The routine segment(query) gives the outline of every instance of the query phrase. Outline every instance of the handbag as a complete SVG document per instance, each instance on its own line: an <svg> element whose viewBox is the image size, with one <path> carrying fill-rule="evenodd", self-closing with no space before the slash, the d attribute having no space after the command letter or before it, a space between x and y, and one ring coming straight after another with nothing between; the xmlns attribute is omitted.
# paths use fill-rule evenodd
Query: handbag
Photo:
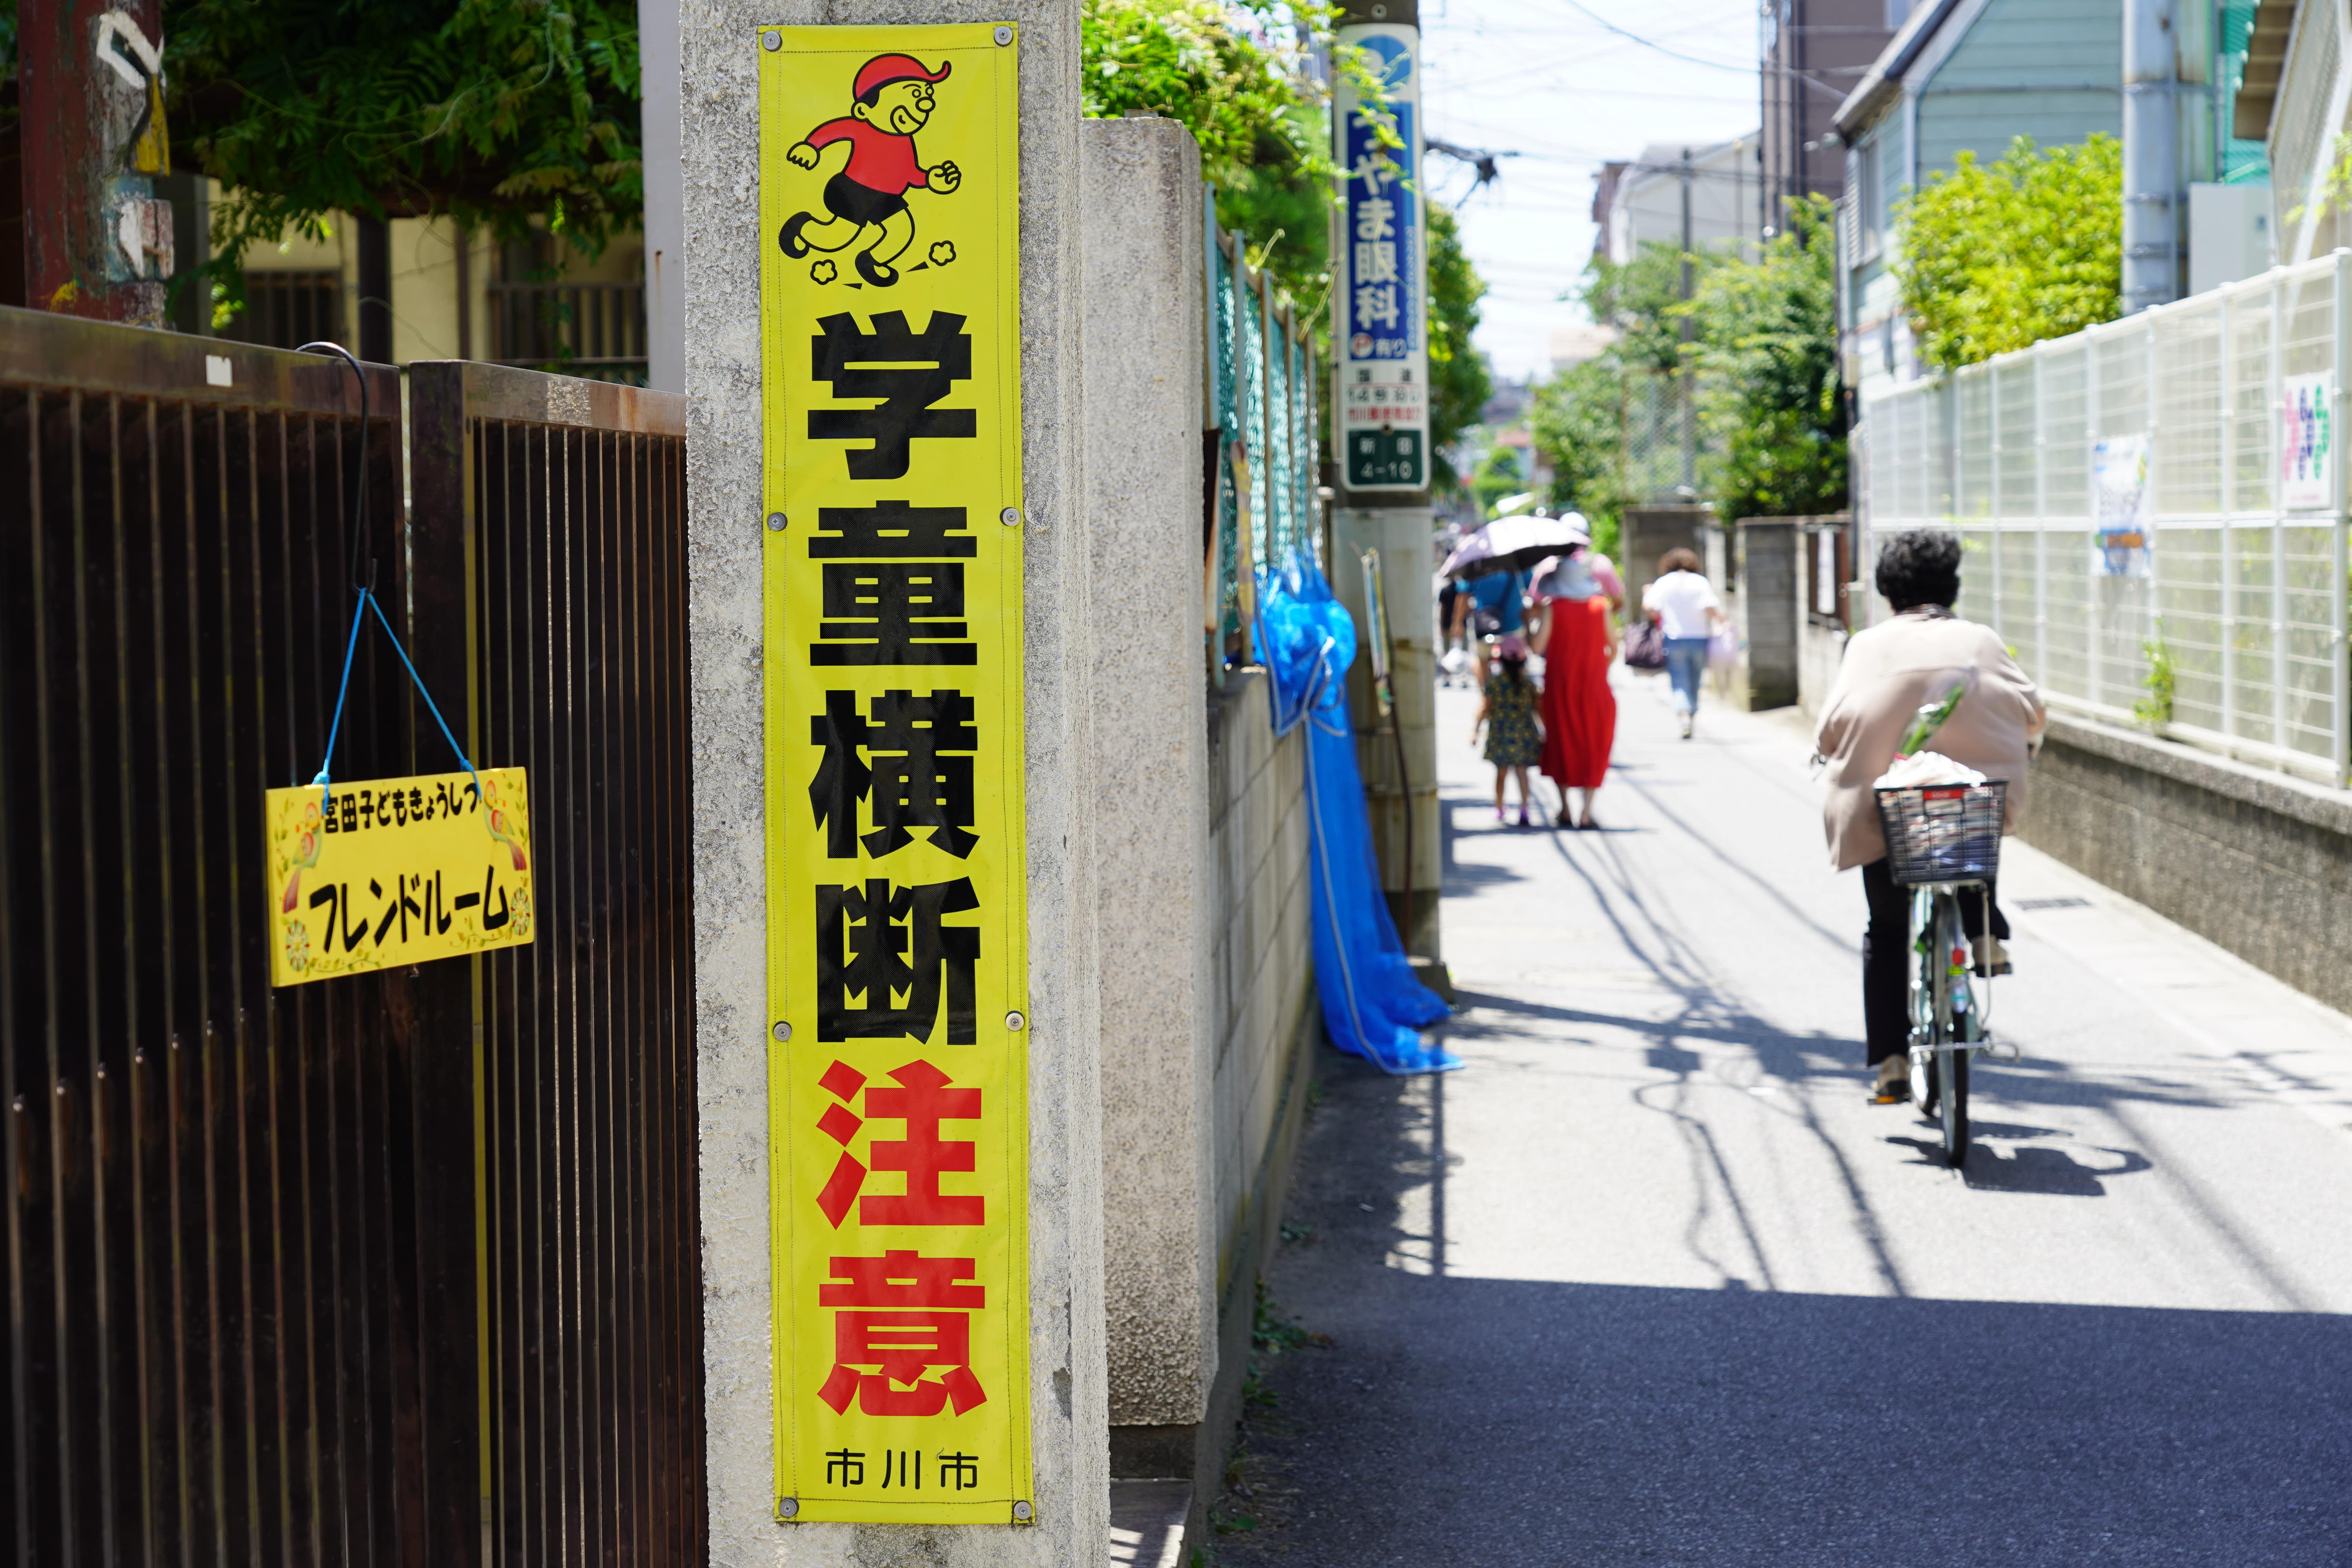
<svg viewBox="0 0 2352 1568"><path fill-rule="evenodd" d="M1628 630L1624 642L1623 662L1629 668L1653 671L1663 670L1666 666L1665 639L1662 628L1657 622L1645 616Z"/></svg>
<svg viewBox="0 0 2352 1568"><path fill-rule="evenodd" d="M1706 659L1710 667L1718 669L1727 669L1737 664L1740 649L1739 635L1728 621L1717 625L1709 636Z"/></svg>

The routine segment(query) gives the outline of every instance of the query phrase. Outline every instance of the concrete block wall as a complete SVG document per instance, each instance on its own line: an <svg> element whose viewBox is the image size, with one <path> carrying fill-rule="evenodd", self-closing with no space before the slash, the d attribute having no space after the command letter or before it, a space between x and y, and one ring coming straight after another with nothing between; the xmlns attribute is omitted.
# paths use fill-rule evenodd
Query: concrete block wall
<svg viewBox="0 0 2352 1568"><path fill-rule="evenodd" d="M1217 929L1213 936L1213 1145L1219 1209L1220 1285L1246 1263L1244 1234L1267 1200L1259 1170L1281 1114L1284 1089L1312 998L1304 729L1276 739L1271 730L1266 677L1255 671L1230 679L1210 718L1210 831Z"/></svg>
<svg viewBox="0 0 2352 1568"><path fill-rule="evenodd" d="M1199 623L1202 207L1197 153L1188 133L1170 120L1088 121L1080 130L1083 226L1082 407L1096 657L1113 678L1096 687L1092 793L1098 858L1105 1279L1110 1474L1126 1481L1183 1480L1192 1491L1188 1539L1199 1541L1238 1413L1259 1276L1269 1259L1303 1110L1312 1022L1303 731L1275 737L1263 671L1232 672L1221 690L1208 689Z"/></svg>
<svg viewBox="0 0 2352 1568"><path fill-rule="evenodd" d="M2028 810L2020 834L2028 842L2337 1009L2352 1009L2352 967L2344 963L2342 932L2352 925L2352 795L2135 731L2053 713L2043 750L2031 774Z"/></svg>

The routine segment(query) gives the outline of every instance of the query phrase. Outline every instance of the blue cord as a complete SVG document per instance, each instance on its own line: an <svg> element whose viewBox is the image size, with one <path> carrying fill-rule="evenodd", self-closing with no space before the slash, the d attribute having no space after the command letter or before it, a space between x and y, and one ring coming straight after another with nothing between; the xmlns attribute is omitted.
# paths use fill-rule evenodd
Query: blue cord
<svg viewBox="0 0 2352 1568"><path fill-rule="evenodd" d="M325 763L312 782L323 788L321 810L331 805L331 764L347 695L349 679L359 634L368 607L373 607L378 620L461 765L473 780L478 800L481 797L481 787L478 771L455 739L377 600L370 589L362 587L359 595L329 738Z"/></svg>
<svg viewBox="0 0 2352 1568"><path fill-rule="evenodd" d="M352 661L363 618L366 592L362 589L361 604L355 605L354 618L349 640L325 757L321 768L312 782L325 791L321 805L322 813L331 803L331 787L329 771L340 728Z"/></svg>

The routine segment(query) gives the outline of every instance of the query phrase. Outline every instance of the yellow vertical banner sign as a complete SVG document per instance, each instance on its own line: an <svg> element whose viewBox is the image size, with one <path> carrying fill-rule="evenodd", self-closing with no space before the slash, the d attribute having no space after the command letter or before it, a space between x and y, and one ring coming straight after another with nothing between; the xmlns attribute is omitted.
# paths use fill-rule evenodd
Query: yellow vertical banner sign
<svg viewBox="0 0 2352 1568"><path fill-rule="evenodd" d="M1033 1520L1028 1412L1026 1030L1016 33L1012 26L774 27L759 31L762 273L766 856L777 1516L782 1520L1010 1524Z"/></svg>

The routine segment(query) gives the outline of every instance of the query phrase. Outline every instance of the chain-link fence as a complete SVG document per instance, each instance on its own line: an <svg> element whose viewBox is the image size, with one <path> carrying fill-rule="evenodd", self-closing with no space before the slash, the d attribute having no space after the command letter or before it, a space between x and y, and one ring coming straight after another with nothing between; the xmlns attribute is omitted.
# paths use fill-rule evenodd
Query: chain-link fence
<svg viewBox="0 0 2352 1568"><path fill-rule="evenodd" d="M1254 619L1257 586L1296 552L1319 563L1318 416L1309 332L1288 300L1277 301L1270 276L1249 265L1245 238L1219 226L1212 199L1204 195L1206 320L1206 426L1213 443L1215 504L1211 524L1216 578L1212 592L1218 630L1212 634L1212 664L1220 665L1227 653L1245 661L1249 651L1242 629Z"/></svg>
<svg viewBox="0 0 2352 1568"><path fill-rule="evenodd" d="M1704 435L1696 409L1705 384L1688 372L1670 373L1628 369L1622 377L1622 495L1634 503L1672 503L1694 501L1701 493L1699 465L1705 450Z"/></svg>
<svg viewBox="0 0 2352 1568"><path fill-rule="evenodd" d="M1911 383L1865 405L1855 435L1864 527L1877 535L1926 525L1958 531L1967 552L1960 613L1996 626L2055 705L2099 719L2156 724L2167 736L2344 786L2347 765L2346 512L2340 435L2352 253L2336 254L1968 367L1940 381ZM2102 548L2101 517L2113 542L2144 536L2145 545ZM2131 483L2144 439L2144 492Z"/></svg>

